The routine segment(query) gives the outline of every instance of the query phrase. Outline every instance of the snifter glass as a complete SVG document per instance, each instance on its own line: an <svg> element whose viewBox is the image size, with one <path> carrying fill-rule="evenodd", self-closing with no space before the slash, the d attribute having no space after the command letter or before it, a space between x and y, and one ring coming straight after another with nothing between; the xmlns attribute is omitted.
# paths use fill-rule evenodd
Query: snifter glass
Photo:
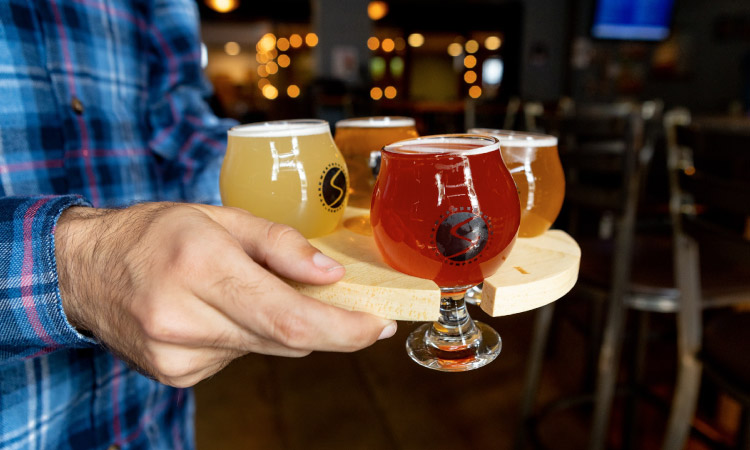
<svg viewBox="0 0 750 450"><path fill-rule="evenodd" d="M294 227L308 238L318 237L334 231L341 219L347 203L348 187L348 174L345 162L333 140L328 122L314 119L263 122L237 126L228 131L228 144L220 175L220 189L223 204L244 209L258 216Z"/></svg>
<svg viewBox="0 0 750 450"><path fill-rule="evenodd" d="M543 134L484 128L472 128L468 133L490 135L498 139L503 159L511 174L518 189L521 211L521 221L519 229L519 237L533 237L541 235L549 229L556 219L562 207L565 191L565 179L557 148L557 137Z"/></svg>
<svg viewBox="0 0 750 450"><path fill-rule="evenodd" d="M414 118L393 116L376 116L374 117L362 117L346 119L336 122L334 139L346 162L350 176L349 205L362 208L369 208L375 180L370 165L371 153L380 151L386 145L401 140L418 137Z"/></svg>
<svg viewBox="0 0 750 450"><path fill-rule="evenodd" d="M407 339L407 350L411 358L425 367L443 371L464 371L478 368L492 361L501 350L501 341L497 332L487 325L473 321L467 312L464 297L466 290L493 274L507 257L516 239L520 218L519 200L512 178L502 161L497 139L489 136L465 135L436 135L396 142L383 148L381 166L372 200L371 218L375 242L386 263L403 273L435 281L442 293L439 321L420 326Z"/></svg>

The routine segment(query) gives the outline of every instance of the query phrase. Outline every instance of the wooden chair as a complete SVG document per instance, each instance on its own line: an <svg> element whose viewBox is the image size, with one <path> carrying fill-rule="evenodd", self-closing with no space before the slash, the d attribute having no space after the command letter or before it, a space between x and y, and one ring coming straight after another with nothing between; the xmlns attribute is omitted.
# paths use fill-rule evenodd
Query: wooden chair
<svg viewBox="0 0 750 450"><path fill-rule="evenodd" d="M674 221L675 245L675 277L682 296L677 313L678 374L663 449L678 450L684 449L695 413L702 373L706 373L719 387L737 400L744 408L735 448L750 449L750 357L748 351L750 340L750 312L739 312L730 306L739 303L750 303L750 237L748 231L750 212L750 131L738 132L689 126L690 118L684 111L674 111L667 115L669 139L668 158L672 194L670 205Z"/></svg>

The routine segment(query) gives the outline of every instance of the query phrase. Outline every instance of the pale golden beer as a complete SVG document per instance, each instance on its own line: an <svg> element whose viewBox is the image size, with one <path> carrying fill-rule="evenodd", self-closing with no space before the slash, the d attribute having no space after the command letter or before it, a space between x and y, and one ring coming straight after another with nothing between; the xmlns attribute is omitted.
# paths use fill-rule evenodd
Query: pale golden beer
<svg viewBox="0 0 750 450"><path fill-rule="evenodd" d="M561 209L565 191L565 179L557 148L557 138L549 135L503 130L474 128L468 133L491 135L498 139L503 160L510 171L518 189L521 208L521 220L518 237L532 237L540 235L547 231L555 221Z"/></svg>
<svg viewBox="0 0 750 450"><path fill-rule="evenodd" d="M345 159L348 168L350 179L349 198L348 205L369 209L374 186L375 178L370 167L370 158L371 152L380 150L385 146L400 140L418 137L414 119L406 117L396 117L383 116L379 117L366 117L341 120L336 123L335 142Z"/></svg>
<svg viewBox="0 0 750 450"><path fill-rule="evenodd" d="M220 189L223 204L244 209L258 216L294 227L308 238L324 235L334 231L342 217L347 203L348 175L345 161L333 141L327 121L307 120L275 121L237 126L229 130L227 150L220 173Z"/></svg>

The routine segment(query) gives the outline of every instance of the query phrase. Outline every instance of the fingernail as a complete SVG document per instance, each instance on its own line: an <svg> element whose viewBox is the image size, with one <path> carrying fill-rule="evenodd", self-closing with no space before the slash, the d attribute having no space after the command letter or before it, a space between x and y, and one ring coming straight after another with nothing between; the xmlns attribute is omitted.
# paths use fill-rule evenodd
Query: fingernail
<svg viewBox="0 0 750 450"><path fill-rule="evenodd" d="M313 257L313 261L314 265L324 271L329 272L343 267L341 264L329 257L318 251Z"/></svg>
<svg viewBox="0 0 750 450"><path fill-rule="evenodd" d="M397 329L397 325L396 322L391 322L383 329L379 337L378 336L378 340L386 339L392 337L395 333Z"/></svg>

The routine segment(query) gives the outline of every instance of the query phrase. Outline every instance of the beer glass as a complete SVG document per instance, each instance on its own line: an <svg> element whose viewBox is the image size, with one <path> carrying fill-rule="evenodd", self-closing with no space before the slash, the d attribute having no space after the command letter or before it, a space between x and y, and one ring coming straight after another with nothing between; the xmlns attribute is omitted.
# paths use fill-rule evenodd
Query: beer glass
<svg viewBox="0 0 750 450"><path fill-rule="evenodd" d="M373 151L379 151L384 146L397 141L418 137L414 119L406 117L379 116L346 119L337 122L334 139L346 162L350 178L349 199L348 204L355 207L366 208L370 207L375 178L372 173L370 166L370 156Z"/></svg>
<svg viewBox="0 0 750 450"><path fill-rule="evenodd" d="M490 136L466 135L436 135L396 142L383 148L381 165L372 200L371 219L375 242L385 262L395 269L413 276L433 280L442 291L439 321L418 327L408 338L406 347L411 358L422 366L442 371L465 371L480 367L494 360L501 348L501 341L497 332L486 325L472 320L466 309L464 295L467 290L495 272L509 254L516 238L520 219L520 206L513 179L502 161L497 139Z"/></svg>
<svg viewBox="0 0 750 450"><path fill-rule="evenodd" d="M565 191L565 180L557 149L557 138L550 135L484 128L469 129L469 133L489 135L498 138L503 159L511 174L518 189L521 211L521 221L519 229L519 237L533 237L541 235L549 229L556 219L561 209Z"/></svg>
<svg viewBox="0 0 750 450"><path fill-rule="evenodd" d="M294 227L308 238L318 237L334 231L340 221L347 203L348 179L346 164L331 135L328 122L322 120L302 119L298 120L264 122L237 126L228 130L228 144L220 175L220 191L223 204L244 209L258 216Z"/></svg>

